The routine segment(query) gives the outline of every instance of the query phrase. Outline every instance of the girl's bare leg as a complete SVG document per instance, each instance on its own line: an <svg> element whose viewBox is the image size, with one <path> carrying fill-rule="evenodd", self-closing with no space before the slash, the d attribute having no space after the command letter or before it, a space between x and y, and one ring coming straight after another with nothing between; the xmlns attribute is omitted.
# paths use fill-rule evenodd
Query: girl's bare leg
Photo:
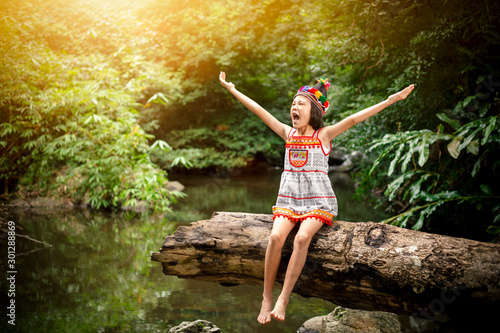
<svg viewBox="0 0 500 333"><path fill-rule="evenodd" d="M304 266L307 256L309 245L315 233L322 227L323 223L314 218L310 218L303 221L295 237L293 251L288 266L282 291L271 314L272 317L283 322L285 318L286 308L292 291Z"/></svg>
<svg viewBox="0 0 500 333"><path fill-rule="evenodd" d="M257 319L259 323L264 324L271 322L271 311L273 303L273 287L281 259L281 251L288 235L295 225L286 218L278 217L274 221L273 228L269 240L266 252L265 262L264 285L263 299L260 313Z"/></svg>

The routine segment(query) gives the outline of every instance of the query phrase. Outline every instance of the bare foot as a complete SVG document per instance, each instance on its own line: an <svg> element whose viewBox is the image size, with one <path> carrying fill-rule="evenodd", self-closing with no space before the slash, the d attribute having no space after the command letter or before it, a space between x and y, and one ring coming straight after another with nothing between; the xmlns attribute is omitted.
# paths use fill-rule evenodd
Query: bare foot
<svg viewBox="0 0 500 333"><path fill-rule="evenodd" d="M257 320L261 324L265 324L271 322L271 313L270 315L272 305L273 303L273 299L271 298L264 298L262 302L261 310Z"/></svg>
<svg viewBox="0 0 500 333"><path fill-rule="evenodd" d="M288 299L286 302L278 298L278 299L272 312L270 313L272 317L276 319L276 320L283 321L285 320L286 308L288 303Z"/></svg>

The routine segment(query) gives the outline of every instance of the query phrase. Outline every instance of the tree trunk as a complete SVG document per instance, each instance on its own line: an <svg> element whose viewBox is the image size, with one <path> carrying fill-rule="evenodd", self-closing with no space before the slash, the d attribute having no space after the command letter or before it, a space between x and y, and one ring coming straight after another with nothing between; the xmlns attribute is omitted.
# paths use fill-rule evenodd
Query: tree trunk
<svg viewBox="0 0 500 333"><path fill-rule="evenodd" d="M323 226L311 242L307 262L294 290L298 294L308 297L318 297L345 307L367 310L385 311L439 321L456 320L478 316L491 319L499 313L500 305L500 245L414 231L393 226L369 222L355 223L337 221L331 226ZM185 278L216 282L224 285L263 284L265 251L272 226L272 215L237 213L214 213L212 219L193 223L189 226L181 226L173 235L166 238L160 252L152 254L152 260L161 262L164 274ZM277 284L283 283L285 270L293 248L293 236L297 232L294 228L283 248L281 265L278 273Z"/></svg>

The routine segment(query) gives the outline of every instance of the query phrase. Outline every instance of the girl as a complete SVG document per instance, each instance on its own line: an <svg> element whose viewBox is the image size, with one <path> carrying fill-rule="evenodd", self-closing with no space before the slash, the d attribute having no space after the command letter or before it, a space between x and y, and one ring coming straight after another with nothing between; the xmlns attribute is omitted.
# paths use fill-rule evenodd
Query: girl
<svg viewBox="0 0 500 333"><path fill-rule="evenodd" d="M284 322L286 309L292 291L305 263L309 245L314 235L324 224L331 225L331 221L337 214L337 201L328 176L328 157L331 147L331 140L356 124L376 114L395 102L405 99L415 89L413 84L403 90L390 96L384 101L350 116L336 124L324 127L322 118L328 108L327 91L330 85L327 80L320 79L315 87L302 86L294 97L290 112L293 127L282 123L255 102L237 90L232 82L227 82L225 73L221 72L219 78L222 86L228 90L245 106L256 115L286 142L285 165L281 179L277 202L273 209L273 226L266 251L264 281L264 288L262 306L257 321L262 324L270 323L271 317ZM272 311L273 299L272 291L281 258L281 250L288 235L297 222L301 223L294 239L293 251L288 265L282 290Z"/></svg>

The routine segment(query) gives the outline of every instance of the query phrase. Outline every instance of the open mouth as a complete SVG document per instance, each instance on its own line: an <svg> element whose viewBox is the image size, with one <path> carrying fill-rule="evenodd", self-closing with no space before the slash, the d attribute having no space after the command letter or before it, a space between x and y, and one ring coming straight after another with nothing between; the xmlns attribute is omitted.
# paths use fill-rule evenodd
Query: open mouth
<svg viewBox="0 0 500 333"><path fill-rule="evenodd" d="M298 113L292 113L292 120L295 121L301 120L300 119L300 117Z"/></svg>

